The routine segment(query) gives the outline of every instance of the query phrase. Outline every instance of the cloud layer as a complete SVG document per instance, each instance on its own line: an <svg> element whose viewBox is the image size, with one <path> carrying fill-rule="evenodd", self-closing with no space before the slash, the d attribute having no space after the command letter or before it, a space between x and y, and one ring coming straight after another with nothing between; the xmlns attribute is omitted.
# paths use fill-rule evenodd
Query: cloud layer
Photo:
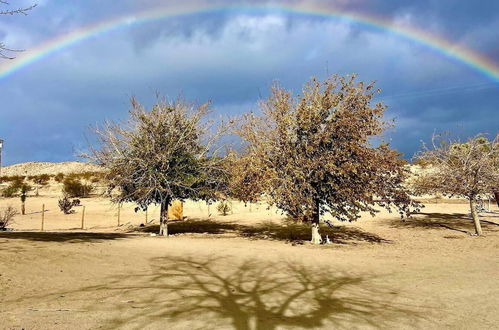
<svg viewBox="0 0 499 330"><path fill-rule="evenodd" d="M126 118L129 96L134 95L147 105L154 103L155 91L173 97L181 93L187 98L201 102L212 99L214 109L219 113L234 115L255 109L258 99L265 96L274 79L298 93L302 84L312 76L324 77L329 73L349 74L356 72L361 80L375 81L383 91L380 97L389 107L388 116L396 118L396 127L387 136L395 147L410 157L418 148L421 140L429 138L433 131L455 130L465 136L480 132L497 133L499 120L499 86L469 67L451 60L420 45L382 31L336 19L318 19L310 16L280 13L249 13L241 11L200 14L155 21L127 27L89 39L31 65L0 81L0 138L6 139L5 162L10 163L33 160L54 161L74 159L74 149L84 145L86 128L107 119ZM466 1L457 6L454 1L357 1L330 1L334 6L355 12L381 15L392 22L404 21L480 51L498 62L499 10L497 0L484 1L478 6ZM0 17L0 39L12 46L29 49L46 40L88 24L158 6L162 1L122 1L118 9L114 1L91 0L83 2L44 1L27 17Z"/></svg>

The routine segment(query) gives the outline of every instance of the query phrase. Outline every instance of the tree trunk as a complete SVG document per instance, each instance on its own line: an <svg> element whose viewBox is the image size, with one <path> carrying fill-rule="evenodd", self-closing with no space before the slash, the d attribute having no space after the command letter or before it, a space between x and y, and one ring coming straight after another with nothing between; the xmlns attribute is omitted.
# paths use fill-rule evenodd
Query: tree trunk
<svg viewBox="0 0 499 330"><path fill-rule="evenodd" d="M21 214L24 215L25 215L25 201L22 201L21 210Z"/></svg>
<svg viewBox="0 0 499 330"><path fill-rule="evenodd" d="M499 190L494 190L494 194L496 202L499 208Z"/></svg>
<svg viewBox="0 0 499 330"><path fill-rule="evenodd" d="M316 203L312 221L312 236L311 243L314 244L321 244L322 242L322 238L319 231L320 227L320 203L317 201Z"/></svg>
<svg viewBox="0 0 499 330"><path fill-rule="evenodd" d="M471 214L474 224L477 237L478 235L479 237L482 233L481 225L480 222L478 214L476 210L476 203L474 198L470 198L470 206Z"/></svg>
<svg viewBox="0 0 499 330"><path fill-rule="evenodd" d="M168 212L169 202L170 201L166 200L161 203L160 218L160 227L159 236L168 236Z"/></svg>

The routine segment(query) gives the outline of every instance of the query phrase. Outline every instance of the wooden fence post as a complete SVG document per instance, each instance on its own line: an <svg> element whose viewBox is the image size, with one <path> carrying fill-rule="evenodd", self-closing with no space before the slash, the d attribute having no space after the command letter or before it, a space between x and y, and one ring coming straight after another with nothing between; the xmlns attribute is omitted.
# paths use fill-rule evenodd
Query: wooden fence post
<svg viewBox="0 0 499 330"><path fill-rule="evenodd" d="M85 210L85 206L83 206L82 212L81 225L81 229L84 229L84 224Z"/></svg>
<svg viewBox="0 0 499 330"><path fill-rule="evenodd" d="M121 204L118 204L118 228L120 225L120 216Z"/></svg>
<svg viewBox="0 0 499 330"><path fill-rule="evenodd" d="M42 211L41 226L41 231L44 231L44 216L45 210L45 206L43 203L42 207Z"/></svg>

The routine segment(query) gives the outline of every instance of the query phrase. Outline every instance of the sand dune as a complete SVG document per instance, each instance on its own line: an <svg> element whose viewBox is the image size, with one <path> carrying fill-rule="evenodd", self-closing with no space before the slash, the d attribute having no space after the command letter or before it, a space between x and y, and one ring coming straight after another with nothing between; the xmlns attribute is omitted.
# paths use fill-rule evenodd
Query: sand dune
<svg viewBox="0 0 499 330"><path fill-rule="evenodd" d="M59 173L67 174L72 173L93 172L102 171L101 167L97 165L89 163L72 161L73 162L31 162L21 163L3 167L1 171L2 176L31 175L37 175L44 174L55 175Z"/></svg>

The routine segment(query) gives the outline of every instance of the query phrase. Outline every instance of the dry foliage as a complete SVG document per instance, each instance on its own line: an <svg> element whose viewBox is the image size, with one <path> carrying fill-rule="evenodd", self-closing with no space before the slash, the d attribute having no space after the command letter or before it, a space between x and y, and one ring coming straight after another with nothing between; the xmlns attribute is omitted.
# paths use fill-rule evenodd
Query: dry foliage
<svg viewBox="0 0 499 330"><path fill-rule="evenodd" d="M476 234L481 235L481 229L476 210L476 201L485 194L489 195L499 185L499 135L490 140L483 135L477 135L464 143L441 136L433 136L431 147L424 145L422 150L415 158L421 163L426 164L426 167L413 182L412 185L416 194L435 194L440 193L449 197L455 196L467 198L470 202L471 213L475 223Z"/></svg>
<svg viewBox="0 0 499 330"><path fill-rule="evenodd" d="M227 200L221 200L217 206L217 211L218 211L220 215L227 216L232 210L232 204Z"/></svg>
<svg viewBox="0 0 499 330"><path fill-rule="evenodd" d="M96 131L101 146L92 150L90 158L107 169L106 177L110 189L119 191L114 198L115 203L134 202L144 210L152 203L161 205L161 231L166 230L167 208L174 199L212 200L217 198L217 193L228 179L223 166L223 158L218 156L219 150L214 144L226 130L222 122L216 131L213 121L205 119L209 112L209 103L197 106L180 99L173 101L161 100L148 111L132 98L129 121L122 123L108 122Z"/></svg>
<svg viewBox="0 0 499 330"><path fill-rule="evenodd" d="M93 190L94 190L94 186L92 184L88 183L81 182L78 178L67 176L63 181L63 186L62 190L63 194L71 198L80 197L84 198L89 197Z"/></svg>
<svg viewBox="0 0 499 330"><path fill-rule="evenodd" d="M11 223L12 223L13 219L18 213L15 209L15 208L11 206L7 206L4 210L0 210L0 230L5 230L6 227Z"/></svg>
<svg viewBox="0 0 499 330"><path fill-rule="evenodd" d="M373 84L366 85L355 81L355 76L344 77L333 76L322 82L314 79L305 85L301 96L294 97L290 92L278 86L274 86L268 99L260 103L262 115L249 114L236 132L245 142L245 151L240 159L234 160L231 193L241 199L253 200L262 193L268 200L294 218L318 224L320 215L328 212L340 221L353 221L360 217L359 213L365 211L375 215L376 205L388 208L395 207L404 215L409 213L409 207L416 204L412 203L402 184L408 172L398 153L385 144L373 146L372 139L380 136L389 125L382 119L386 107L380 103L372 105L371 100L377 92Z"/></svg>
<svg viewBox="0 0 499 330"><path fill-rule="evenodd" d="M72 209L75 205L74 200L72 203L70 200L67 196L63 196L62 198L58 200L58 205L61 211L65 214L72 214L76 212Z"/></svg>

